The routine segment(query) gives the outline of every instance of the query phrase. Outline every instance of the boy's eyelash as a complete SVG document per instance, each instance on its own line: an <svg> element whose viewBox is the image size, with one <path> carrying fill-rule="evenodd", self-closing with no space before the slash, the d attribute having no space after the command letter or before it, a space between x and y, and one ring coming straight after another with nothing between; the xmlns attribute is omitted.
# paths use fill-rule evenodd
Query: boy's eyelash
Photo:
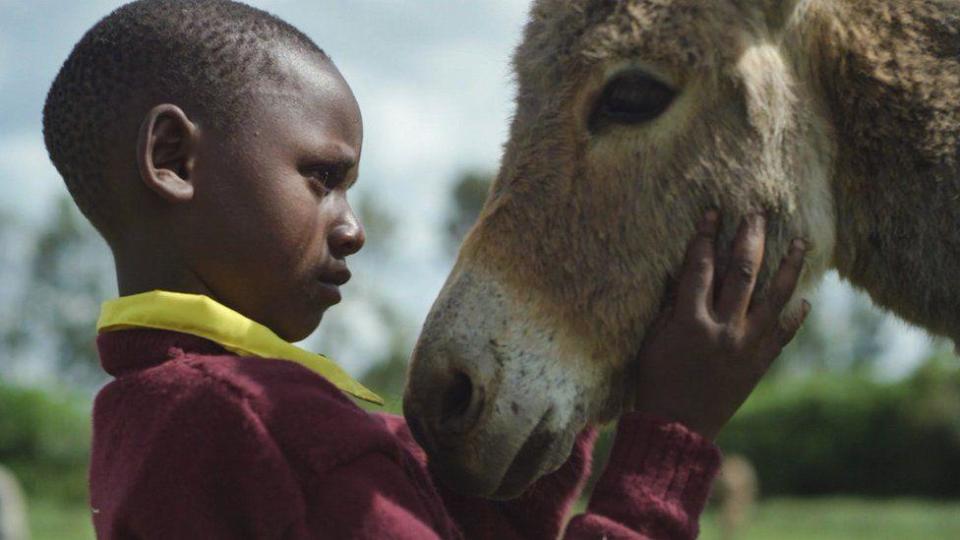
<svg viewBox="0 0 960 540"><path fill-rule="evenodd" d="M307 176L324 183L328 182L331 176L331 172L327 169L312 169L307 171Z"/></svg>
<svg viewBox="0 0 960 540"><path fill-rule="evenodd" d="M311 179L313 183L318 184L326 190L332 190L341 182L342 175L338 167L323 166L308 168L302 173Z"/></svg>

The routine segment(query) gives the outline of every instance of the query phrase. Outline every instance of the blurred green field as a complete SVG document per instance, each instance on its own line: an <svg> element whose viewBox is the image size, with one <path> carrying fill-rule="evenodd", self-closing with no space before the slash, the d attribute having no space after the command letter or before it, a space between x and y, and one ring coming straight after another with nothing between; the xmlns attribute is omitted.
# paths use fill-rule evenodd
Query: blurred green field
<svg viewBox="0 0 960 540"><path fill-rule="evenodd" d="M94 538L93 529L88 509L84 506L67 505L59 499L33 499L29 501L29 522L33 540L85 540Z"/></svg>
<svg viewBox="0 0 960 540"><path fill-rule="evenodd" d="M784 498L766 501L758 508L750 525L737 536L737 540L855 540L860 539L883 540L935 540L960 539L960 502L940 502L917 500L887 500L879 501L850 498L833 498L799 499ZM30 520L34 540L92 540L93 535L86 508L73 506L66 507L49 501L32 501ZM712 512L708 512L703 518L701 540L720 540L720 535Z"/></svg>
<svg viewBox="0 0 960 540"><path fill-rule="evenodd" d="M849 540L853 539L892 540L935 540L960 539L960 502L943 502L916 500L869 500L853 498L833 498L795 499L770 499L759 506L750 523L736 538L742 540ZM703 518L701 540L719 540L721 536L711 511Z"/></svg>

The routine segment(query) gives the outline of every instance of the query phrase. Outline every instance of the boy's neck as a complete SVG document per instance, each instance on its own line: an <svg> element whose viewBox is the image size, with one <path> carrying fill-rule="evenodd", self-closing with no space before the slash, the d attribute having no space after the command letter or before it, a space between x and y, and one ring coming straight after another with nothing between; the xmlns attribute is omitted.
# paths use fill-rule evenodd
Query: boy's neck
<svg viewBox="0 0 960 540"><path fill-rule="evenodd" d="M211 291L199 277L171 251L159 247L152 246L148 248L139 247L132 249L114 248L113 252L120 297L156 290L162 290L205 295L213 297Z"/></svg>

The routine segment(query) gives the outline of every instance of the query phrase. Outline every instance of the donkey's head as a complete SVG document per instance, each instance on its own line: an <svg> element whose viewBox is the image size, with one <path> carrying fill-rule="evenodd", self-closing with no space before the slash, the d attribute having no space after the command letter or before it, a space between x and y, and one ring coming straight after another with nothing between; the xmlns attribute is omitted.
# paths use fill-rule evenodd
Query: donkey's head
<svg viewBox="0 0 960 540"><path fill-rule="evenodd" d="M479 220L464 243L456 265L427 320L412 361L404 409L415 435L431 456L431 464L452 487L477 495L508 499L566 460L577 433L590 422L608 420L631 406L635 384L630 367L699 218L710 206L723 210L725 237L730 239L740 217L751 210L768 213L767 260L778 261L792 237L805 237L814 246L807 265L814 275L826 269L834 241L833 205L828 181L833 145L809 74L815 66L806 49L803 27L814 23L806 2L763 0L539 0L514 59L518 83L517 109L499 175ZM770 271L763 269L760 288Z"/></svg>

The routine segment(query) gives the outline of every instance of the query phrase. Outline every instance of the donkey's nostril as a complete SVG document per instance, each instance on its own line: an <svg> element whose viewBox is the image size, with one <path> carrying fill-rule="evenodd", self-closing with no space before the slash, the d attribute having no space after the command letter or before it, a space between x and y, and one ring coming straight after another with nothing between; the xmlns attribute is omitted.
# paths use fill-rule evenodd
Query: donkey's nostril
<svg viewBox="0 0 960 540"><path fill-rule="evenodd" d="M453 377L450 385L442 395L440 416L441 422L446 423L451 420L461 416L466 413L469 407L473 391L472 384L468 376L461 372L456 372Z"/></svg>
<svg viewBox="0 0 960 540"><path fill-rule="evenodd" d="M441 395L439 417L441 427L451 430L465 430L471 427L479 412L479 401L483 398L476 390L469 376L457 370L452 376L448 386Z"/></svg>

